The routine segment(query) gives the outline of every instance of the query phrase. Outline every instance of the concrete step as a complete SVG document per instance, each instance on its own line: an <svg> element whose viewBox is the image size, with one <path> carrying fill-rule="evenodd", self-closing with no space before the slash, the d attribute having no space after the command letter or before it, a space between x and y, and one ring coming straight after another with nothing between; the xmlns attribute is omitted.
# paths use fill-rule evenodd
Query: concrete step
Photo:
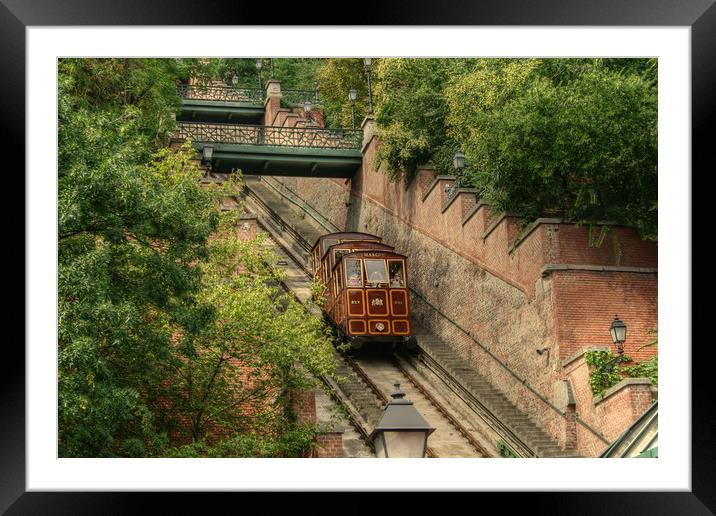
<svg viewBox="0 0 716 516"><path fill-rule="evenodd" d="M426 352L455 378L461 383L502 422L541 456L562 453L556 441L533 422L529 416L518 409L498 390L494 387L450 347L415 321L413 325L414 334L420 346Z"/></svg>

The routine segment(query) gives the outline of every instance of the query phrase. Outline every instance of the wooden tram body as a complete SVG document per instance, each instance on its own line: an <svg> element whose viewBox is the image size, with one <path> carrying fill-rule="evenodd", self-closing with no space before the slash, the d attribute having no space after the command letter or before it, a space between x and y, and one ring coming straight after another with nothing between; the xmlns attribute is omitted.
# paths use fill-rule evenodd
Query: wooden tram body
<svg viewBox="0 0 716 516"><path fill-rule="evenodd" d="M318 239L311 252L312 274L326 286L324 309L330 320L353 345L359 346L366 342L406 342L411 336L410 313L406 256L395 252L393 247L381 242L381 237L357 232L327 234Z"/></svg>

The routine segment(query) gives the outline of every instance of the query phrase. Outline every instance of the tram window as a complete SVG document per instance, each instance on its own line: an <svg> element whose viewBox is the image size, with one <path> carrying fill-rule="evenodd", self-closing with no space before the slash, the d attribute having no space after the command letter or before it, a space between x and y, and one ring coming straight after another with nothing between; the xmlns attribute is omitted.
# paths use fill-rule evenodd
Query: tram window
<svg viewBox="0 0 716 516"><path fill-rule="evenodd" d="M390 282L390 287L395 288L405 288L405 280L404 269L402 260L389 260L388 263Z"/></svg>
<svg viewBox="0 0 716 516"><path fill-rule="evenodd" d="M333 265L335 265L339 261L342 256L351 252L351 250L345 249L338 249L334 251L334 261Z"/></svg>
<svg viewBox="0 0 716 516"><path fill-rule="evenodd" d="M348 287L363 287L363 279L362 274L361 261L356 259L348 259L345 266L346 268L346 275L347 281L346 283Z"/></svg>
<svg viewBox="0 0 716 516"><path fill-rule="evenodd" d="M330 247L339 243L339 240L335 239L327 239L323 241L323 250L322 250L324 254Z"/></svg>
<svg viewBox="0 0 716 516"><path fill-rule="evenodd" d="M388 278L385 261L383 260L367 259L365 260L366 276L366 281L368 284L375 285L382 283L388 283Z"/></svg>

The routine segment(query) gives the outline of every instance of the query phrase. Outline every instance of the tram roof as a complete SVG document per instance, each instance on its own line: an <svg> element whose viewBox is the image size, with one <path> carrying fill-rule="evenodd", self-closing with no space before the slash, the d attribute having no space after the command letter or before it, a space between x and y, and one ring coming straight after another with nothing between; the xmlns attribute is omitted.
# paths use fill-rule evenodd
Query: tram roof
<svg viewBox="0 0 716 516"><path fill-rule="evenodd" d="M336 232L334 233L327 234L319 237L314 244L312 251L325 239L329 238L336 239L348 239L350 238L356 240L368 240L375 239L382 242L382 238L378 236L362 232Z"/></svg>

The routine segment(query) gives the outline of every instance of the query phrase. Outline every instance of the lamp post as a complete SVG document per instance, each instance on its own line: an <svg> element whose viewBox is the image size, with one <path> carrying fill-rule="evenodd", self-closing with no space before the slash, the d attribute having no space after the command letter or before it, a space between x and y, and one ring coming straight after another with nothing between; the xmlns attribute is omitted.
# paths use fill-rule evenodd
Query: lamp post
<svg viewBox="0 0 716 516"><path fill-rule="evenodd" d="M357 96L357 92L356 88L351 87L348 93L348 97L351 103L351 111L352 129L355 130L355 103Z"/></svg>
<svg viewBox="0 0 716 516"><path fill-rule="evenodd" d="M368 99L369 105L368 114L371 115L373 114L372 96L371 81L371 68L372 58L364 58L364 67L367 75L368 93Z"/></svg>
<svg viewBox="0 0 716 516"><path fill-rule="evenodd" d="M313 106L310 100L306 100L305 102L304 100L304 114L307 121L312 120L310 114L311 111Z"/></svg>
<svg viewBox="0 0 716 516"><path fill-rule="evenodd" d="M271 79L274 80L275 78L275 74L274 59L272 58L270 59L271 69Z"/></svg>
<svg viewBox="0 0 716 516"><path fill-rule="evenodd" d="M465 155L462 150L458 150L455 154L453 160L453 164L456 171L456 178L453 184L450 188L449 194L449 198L453 198L452 197L462 185L465 163Z"/></svg>
<svg viewBox="0 0 716 516"><path fill-rule="evenodd" d="M395 381L395 392L391 395L393 400L389 402L385 408L382 418L371 434L371 439L374 445L377 457L382 458L424 458L426 453L428 436L435 430L414 407L411 401L404 399L405 393L400 390L400 383Z"/></svg>
<svg viewBox="0 0 716 516"><path fill-rule="evenodd" d="M319 96L318 89L319 81L315 80L313 83L314 96L314 100L316 103L317 105L319 102Z"/></svg>
<svg viewBox="0 0 716 516"><path fill-rule="evenodd" d="M624 343L626 339L626 332L627 328L625 323L619 319L617 315L615 315L615 319L611 323L609 331L613 342L617 348L617 356L612 359L601 366L600 371L603 373L610 373L616 364L625 360L623 355L624 351Z"/></svg>
<svg viewBox="0 0 716 516"><path fill-rule="evenodd" d="M202 147L202 156L201 161L202 165L207 166L207 171L204 175L205 178L211 172L212 166L213 149L214 149L213 145L207 144Z"/></svg>
<svg viewBox="0 0 716 516"><path fill-rule="evenodd" d="M619 319L617 315L615 317L611 324L610 328L610 332L612 339L613 343L616 345L618 354L621 356L624 352L624 343L626 339L626 332L627 328L625 323Z"/></svg>
<svg viewBox="0 0 716 516"><path fill-rule="evenodd" d="M256 59L255 63L258 74L259 86L259 90L263 91L262 82L261 72L262 66L262 59L258 58L260 59Z"/></svg>
<svg viewBox="0 0 716 516"><path fill-rule="evenodd" d="M232 77L231 81L233 86L236 87L238 84L238 80L239 80L237 75L235 73Z"/></svg>

